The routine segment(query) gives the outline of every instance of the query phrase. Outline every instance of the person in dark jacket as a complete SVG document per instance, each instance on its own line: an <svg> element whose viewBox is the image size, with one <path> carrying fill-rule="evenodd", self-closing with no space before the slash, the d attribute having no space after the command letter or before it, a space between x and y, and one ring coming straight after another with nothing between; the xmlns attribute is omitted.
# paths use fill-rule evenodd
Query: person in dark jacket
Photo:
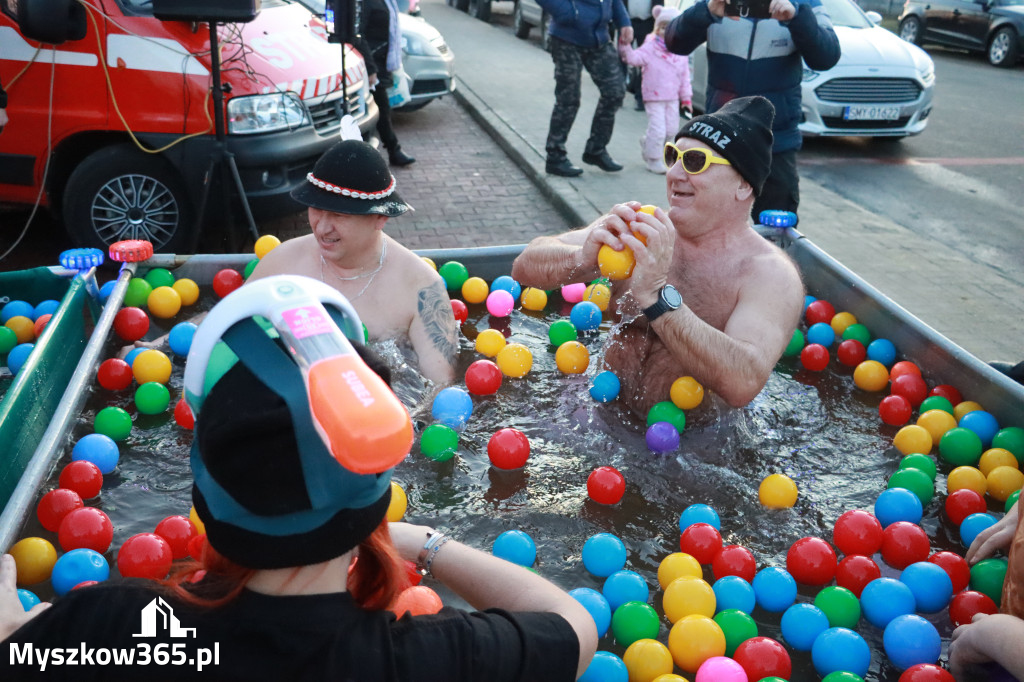
<svg viewBox="0 0 1024 682"><path fill-rule="evenodd" d="M619 42L632 43L633 31L623 0L538 0L552 18L549 31L552 56L555 68L555 103L551 118L546 145L546 173L572 178L584 172L567 159L566 142L580 105L581 70L585 67L601 93L583 155L583 161L609 172L621 170L622 166L613 160L606 148L613 131L615 113L621 105L625 94L624 80L617 53L610 36L609 25L613 22L619 30Z"/></svg>
<svg viewBox="0 0 1024 682"><path fill-rule="evenodd" d="M840 57L840 46L830 20L819 0L771 0L768 9L769 19L726 17L727 0L700 0L670 25L666 33L666 45L670 51L687 55L706 40L708 74L705 111L712 114L733 98L760 94L771 101L775 108L774 139L771 173L753 205L752 216L756 220L762 210L772 209L796 211L799 203L798 176L796 165L796 154L802 142L799 126L801 119L801 89L803 62L816 72L834 67Z"/></svg>
<svg viewBox="0 0 1024 682"><path fill-rule="evenodd" d="M7 95L0 83L0 131L6 125L9 119L6 112L7 102Z"/></svg>

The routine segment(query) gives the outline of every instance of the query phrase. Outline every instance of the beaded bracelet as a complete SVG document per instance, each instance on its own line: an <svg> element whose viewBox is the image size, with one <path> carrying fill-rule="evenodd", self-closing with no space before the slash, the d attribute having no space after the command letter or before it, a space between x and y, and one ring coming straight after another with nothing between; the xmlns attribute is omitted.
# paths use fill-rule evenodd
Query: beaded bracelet
<svg viewBox="0 0 1024 682"><path fill-rule="evenodd" d="M442 538L431 549L425 564L425 575L432 576L432 563L443 546L452 539L451 536L446 535L442 535Z"/></svg>
<svg viewBox="0 0 1024 682"><path fill-rule="evenodd" d="M416 562L417 568L422 575L431 575L430 568L434 557L440 549L451 537L439 531L435 531L427 534L427 539L420 551Z"/></svg>

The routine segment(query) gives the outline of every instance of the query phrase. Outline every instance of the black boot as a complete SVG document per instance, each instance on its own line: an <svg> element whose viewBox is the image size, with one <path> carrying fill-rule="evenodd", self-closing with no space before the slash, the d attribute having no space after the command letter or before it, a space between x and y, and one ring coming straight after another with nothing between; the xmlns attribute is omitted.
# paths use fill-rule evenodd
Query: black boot
<svg viewBox="0 0 1024 682"><path fill-rule="evenodd" d="M404 153L399 145L393 149L389 150L389 159L390 165L400 167L409 165L415 162L415 158Z"/></svg>
<svg viewBox="0 0 1024 682"><path fill-rule="evenodd" d="M584 152L582 159L585 163L597 166L603 170L610 172L614 172L622 170L623 166L614 161L606 149L596 153Z"/></svg>
<svg viewBox="0 0 1024 682"><path fill-rule="evenodd" d="M563 157L559 159L553 159L549 158L546 162L546 173L564 177L577 177L583 173L582 169L574 165L566 158Z"/></svg>

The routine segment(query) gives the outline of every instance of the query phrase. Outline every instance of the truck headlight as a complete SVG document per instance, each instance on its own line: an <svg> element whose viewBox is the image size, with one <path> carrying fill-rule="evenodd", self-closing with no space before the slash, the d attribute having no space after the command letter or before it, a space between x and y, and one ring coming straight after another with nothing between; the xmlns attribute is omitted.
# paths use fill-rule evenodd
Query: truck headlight
<svg viewBox="0 0 1024 682"><path fill-rule="evenodd" d="M295 93L287 92L258 95L234 97L227 102L227 133L232 134L245 134L264 133L296 128L309 122L304 105Z"/></svg>

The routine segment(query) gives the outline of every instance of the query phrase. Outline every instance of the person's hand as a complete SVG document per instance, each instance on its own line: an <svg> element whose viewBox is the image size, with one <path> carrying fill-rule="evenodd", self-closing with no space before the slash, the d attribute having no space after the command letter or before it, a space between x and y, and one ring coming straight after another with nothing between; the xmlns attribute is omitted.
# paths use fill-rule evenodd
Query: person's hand
<svg viewBox="0 0 1024 682"><path fill-rule="evenodd" d="M714 16L721 18L725 18L725 10L726 0L708 0L707 5L709 12ZM739 17L731 17L736 19Z"/></svg>
<svg viewBox="0 0 1024 682"><path fill-rule="evenodd" d="M771 0L769 7L769 12L770 18L774 19L780 22L789 21L795 17L797 11L795 5L788 0Z"/></svg>
<svg viewBox="0 0 1024 682"><path fill-rule="evenodd" d="M435 531L430 526L415 525L404 522L390 522L389 531L393 543L399 554L403 559L415 562L427 538L427 534Z"/></svg>
<svg viewBox="0 0 1024 682"><path fill-rule="evenodd" d="M377 74L371 74L369 77L369 86L371 90L376 86L379 80Z"/></svg>
<svg viewBox="0 0 1024 682"><path fill-rule="evenodd" d="M617 251L624 249L625 244L621 238L623 234L631 234L629 224L637 219L638 211L641 206L639 202L633 201L615 205L608 213L601 216L588 226L587 238L581 249L581 265L585 267L597 266L598 253L601 247L606 245Z"/></svg>
<svg viewBox="0 0 1024 682"><path fill-rule="evenodd" d="M620 29L619 34L619 42L622 44L630 44L633 42L634 34L634 30L631 25Z"/></svg>
<svg viewBox="0 0 1024 682"><path fill-rule="evenodd" d="M622 235L621 241L633 251L636 263L630 278L630 294L641 309L648 307L656 302L659 290L666 284L675 242L675 229L669 217L661 208L657 208L653 214L637 213L631 232Z"/></svg>
<svg viewBox="0 0 1024 682"><path fill-rule="evenodd" d="M6 108L0 108L0 128L6 126L9 121L9 118L6 112Z"/></svg>
<svg viewBox="0 0 1024 682"><path fill-rule="evenodd" d="M972 566L979 561L993 555L996 551L1007 549L1012 542L1018 523L1018 505L1016 502L1007 513L995 524L985 529L976 536L965 556L967 563Z"/></svg>
<svg viewBox="0 0 1024 682"><path fill-rule="evenodd" d="M17 594L16 577L16 566L13 556L5 553L0 559L0 640L4 640L27 622L52 605L48 602L43 602L33 607L30 611L26 612Z"/></svg>

